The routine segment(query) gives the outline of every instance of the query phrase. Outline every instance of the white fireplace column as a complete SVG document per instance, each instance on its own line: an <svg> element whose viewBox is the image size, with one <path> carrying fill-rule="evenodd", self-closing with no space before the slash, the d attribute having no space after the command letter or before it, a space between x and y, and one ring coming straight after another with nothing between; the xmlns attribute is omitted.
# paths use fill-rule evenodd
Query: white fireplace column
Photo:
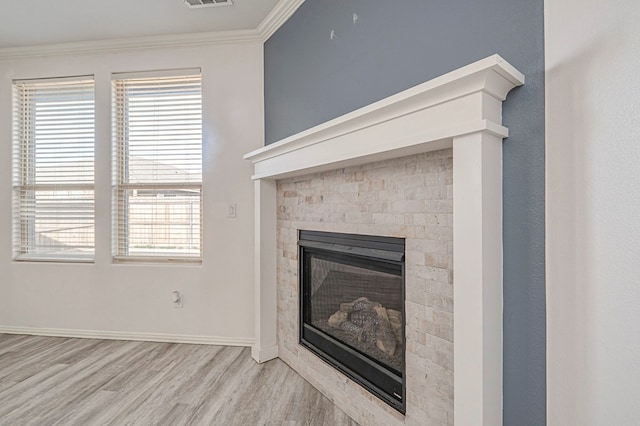
<svg viewBox="0 0 640 426"><path fill-rule="evenodd" d="M503 367L502 334L502 270L502 137L485 132L480 132L453 138L454 212L453 216L454 252L454 392L455 422L461 425L502 425L502 371Z"/></svg>
<svg viewBox="0 0 640 426"><path fill-rule="evenodd" d="M502 124L502 103L511 89L524 83L524 76L498 55L494 55L335 119L245 155L254 165L256 211L255 226L255 343L252 349L253 358L260 363L277 357L276 267L277 263L276 232L277 228L276 183L278 179L453 147L454 317L454 423L461 425L495 425L502 422L502 142L509 132Z"/></svg>
<svg viewBox="0 0 640 426"><path fill-rule="evenodd" d="M277 323L277 285L276 281L277 269L277 243L276 239L277 219L276 190L276 181L272 179L260 179L254 181L255 209L255 219L254 269L255 273L254 280L255 289L254 296L255 315L254 320L255 340L252 349L252 357L260 363L276 358L278 353L276 337Z"/></svg>

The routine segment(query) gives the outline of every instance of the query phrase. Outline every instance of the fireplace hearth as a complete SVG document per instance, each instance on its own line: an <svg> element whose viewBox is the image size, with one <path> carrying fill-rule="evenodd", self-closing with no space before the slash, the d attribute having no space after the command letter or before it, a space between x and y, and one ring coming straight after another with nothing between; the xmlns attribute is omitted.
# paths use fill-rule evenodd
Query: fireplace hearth
<svg viewBox="0 0 640 426"><path fill-rule="evenodd" d="M299 234L300 260L300 343L324 360L347 375L368 390L399 411L405 413L405 378L404 297L404 260L405 240L400 238L308 231L301 230Z"/></svg>

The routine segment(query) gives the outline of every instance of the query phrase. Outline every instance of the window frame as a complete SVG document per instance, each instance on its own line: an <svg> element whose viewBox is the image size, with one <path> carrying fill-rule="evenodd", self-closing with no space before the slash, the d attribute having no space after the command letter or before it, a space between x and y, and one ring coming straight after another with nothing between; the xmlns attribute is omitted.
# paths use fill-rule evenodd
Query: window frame
<svg viewBox="0 0 640 426"><path fill-rule="evenodd" d="M94 75L14 80L12 86L12 256L14 261L72 263L91 263L95 262L96 244L95 183L96 101L96 87ZM92 165L90 183L65 183L64 179L86 180L86 174L81 161L66 174L62 173L55 180L49 177L48 182L42 183L38 182L38 175L45 172L47 167L43 164L39 170L38 162L47 156L39 157L37 153L46 143L38 143L37 126L47 126L45 117L40 119L46 123L38 123L38 96L45 96L46 87L55 88L57 84L57 92L52 93L63 99L78 90L77 86L85 86L75 101L82 101L84 96L91 92L90 106L84 106L79 114L90 113L91 120L84 136L91 134L91 142L72 152L82 158L86 151L81 148L91 145L89 161ZM48 192L52 195L73 191L86 192L89 198L66 198L70 200L82 200L90 206L88 226L93 229L89 246L85 246L86 253L78 253L83 247L79 245L74 247L76 251L66 255L58 253L65 246L43 245L37 244L38 207L37 192ZM62 129L70 125L66 120L78 121L78 117L72 118L79 112L64 112L66 106L59 106L55 110L59 126L63 122ZM53 210L62 222L69 221L73 214L58 208ZM63 162L70 151L59 151L57 156L48 156ZM73 132L67 127L63 137L70 138ZM83 129L86 123L75 123L76 130ZM77 225L87 223L79 219ZM57 116L63 111L63 119ZM65 94L65 84L69 86Z"/></svg>
<svg viewBox="0 0 640 426"><path fill-rule="evenodd" d="M111 77L112 85L112 240L112 259L114 263L136 262L155 263L183 263L202 264L204 224L203 203L204 196L203 159L204 142L203 135L202 77L200 68L185 69L145 72L113 73ZM199 137L200 177L199 182L170 182L132 183L130 179L131 154L130 156L131 143L126 135L129 134L128 123L130 107L128 98L118 86L121 82L156 79L160 81L165 78L197 78L199 87L199 117L200 133ZM157 191L159 196L162 191L192 191L198 193L198 249L196 255L182 255L178 253L160 254L131 254L130 236L131 230L130 198L126 195L127 191L143 191L152 192Z"/></svg>

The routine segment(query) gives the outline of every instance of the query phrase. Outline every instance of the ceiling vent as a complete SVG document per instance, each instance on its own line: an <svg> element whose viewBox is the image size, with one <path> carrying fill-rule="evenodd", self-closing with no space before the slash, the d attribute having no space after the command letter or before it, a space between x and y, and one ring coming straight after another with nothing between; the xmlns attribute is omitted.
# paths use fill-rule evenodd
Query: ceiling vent
<svg viewBox="0 0 640 426"><path fill-rule="evenodd" d="M190 8L214 7L217 6L229 6L233 5L232 0L184 0L185 4Z"/></svg>

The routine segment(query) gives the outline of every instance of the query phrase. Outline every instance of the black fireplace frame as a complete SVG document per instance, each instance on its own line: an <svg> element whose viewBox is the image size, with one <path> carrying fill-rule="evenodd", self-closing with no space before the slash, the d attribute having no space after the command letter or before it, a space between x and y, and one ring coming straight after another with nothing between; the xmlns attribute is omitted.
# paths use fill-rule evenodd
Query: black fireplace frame
<svg viewBox="0 0 640 426"><path fill-rule="evenodd" d="M310 283L311 275L310 262L306 261L312 256L325 260L374 270L400 276L402 280L401 292L403 302L405 298L405 239L401 238L314 231L299 230L298 235L299 257L299 343L306 348L401 413L406 413L406 363L405 308L403 303L401 311L403 320L402 328L403 350L402 371L398 371L343 343L321 330L311 325L310 313L307 313L306 324L303 316L305 303L310 304L311 293L304 286L305 280Z"/></svg>

